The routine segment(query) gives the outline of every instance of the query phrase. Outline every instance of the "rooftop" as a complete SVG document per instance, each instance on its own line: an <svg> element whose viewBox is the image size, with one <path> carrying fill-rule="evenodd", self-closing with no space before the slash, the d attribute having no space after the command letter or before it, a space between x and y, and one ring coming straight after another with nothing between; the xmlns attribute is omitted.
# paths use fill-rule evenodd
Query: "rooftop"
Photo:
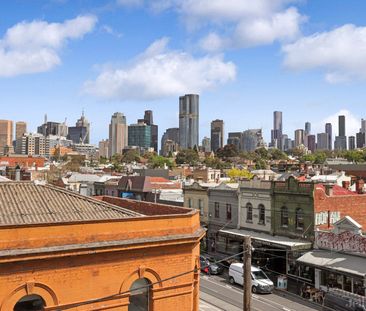
<svg viewBox="0 0 366 311"><path fill-rule="evenodd" d="M131 217L138 217L143 216L142 214L98 200L75 193L58 187L46 185L37 185L31 182L2 182L0 185L0 226L14 225L33 224L76 222L126 218Z"/></svg>

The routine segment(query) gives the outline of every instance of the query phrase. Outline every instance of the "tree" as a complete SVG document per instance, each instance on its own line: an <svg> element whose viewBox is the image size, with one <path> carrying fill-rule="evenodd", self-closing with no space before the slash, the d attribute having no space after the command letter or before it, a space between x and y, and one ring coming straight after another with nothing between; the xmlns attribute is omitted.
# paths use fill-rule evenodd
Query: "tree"
<svg viewBox="0 0 366 311"><path fill-rule="evenodd" d="M138 151L136 150L130 149L132 150L128 150L124 155L123 154L122 161L127 163L136 162L140 162L140 157Z"/></svg>
<svg viewBox="0 0 366 311"><path fill-rule="evenodd" d="M252 174L247 170L242 169L232 168L227 173L228 176L230 177L231 181L236 181L241 178L251 179L255 176Z"/></svg>
<svg viewBox="0 0 366 311"><path fill-rule="evenodd" d="M238 151L236 146L232 144L227 144L229 145L225 145L223 148L219 148L216 152L217 156L218 157L222 159L227 159L229 158L238 156Z"/></svg>
<svg viewBox="0 0 366 311"><path fill-rule="evenodd" d="M255 168L258 169L266 169L267 167L266 161L263 159L257 159L256 161Z"/></svg>
<svg viewBox="0 0 366 311"><path fill-rule="evenodd" d="M208 168L209 167L215 169L221 169L230 168L231 166L231 164L223 161L218 158L206 157L204 161L204 162Z"/></svg>
<svg viewBox="0 0 366 311"><path fill-rule="evenodd" d="M199 157L197 152L192 149L184 149L180 151L179 151L177 155L175 160L177 164L188 164L193 166L197 164L199 161Z"/></svg>
<svg viewBox="0 0 366 311"><path fill-rule="evenodd" d="M271 150L270 148L269 154L270 158L274 160L287 160L288 158L288 157L285 153L280 150L276 148L272 148Z"/></svg>
<svg viewBox="0 0 366 311"><path fill-rule="evenodd" d="M259 148L255 150L255 154L261 159L266 160L268 160L270 157L269 153L267 149L263 147L262 147L260 148Z"/></svg>
<svg viewBox="0 0 366 311"><path fill-rule="evenodd" d="M150 157L149 158L148 163L150 167L155 168L163 168L164 166L165 165L169 167L171 169L174 165L173 161L170 159L162 156L154 155Z"/></svg>

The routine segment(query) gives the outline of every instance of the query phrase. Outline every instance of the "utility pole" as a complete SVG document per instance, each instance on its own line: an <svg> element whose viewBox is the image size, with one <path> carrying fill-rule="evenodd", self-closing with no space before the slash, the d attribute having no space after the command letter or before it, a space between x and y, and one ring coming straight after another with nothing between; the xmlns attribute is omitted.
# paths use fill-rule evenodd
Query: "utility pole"
<svg viewBox="0 0 366 311"><path fill-rule="evenodd" d="M243 291L244 289L243 298L243 311L251 311L251 299L252 293L251 289L252 285L251 272L251 238L250 236L244 236L243 249Z"/></svg>

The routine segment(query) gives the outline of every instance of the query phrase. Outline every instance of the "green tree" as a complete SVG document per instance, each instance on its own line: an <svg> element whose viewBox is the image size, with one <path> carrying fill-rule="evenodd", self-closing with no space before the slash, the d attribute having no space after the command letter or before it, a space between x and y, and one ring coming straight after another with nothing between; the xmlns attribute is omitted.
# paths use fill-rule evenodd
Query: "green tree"
<svg viewBox="0 0 366 311"><path fill-rule="evenodd" d="M180 151L179 151L177 155L175 160L177 164L188 164L194 166L195 164L196 166L199 161L199 157L198 154L195 150L191 149L184 149Z"/></svg>
<svg viewBox="0 0 366 311"><path fill-rule="evenodd" d="M229 145L225 145L223 148L219 148L216 152L217 156L218 157L222 159L227 159L229 158L238 156L238 151L236 146L232 144L227 144Z"/></svg>
<svg viewBox="0 0 366 311"><path fill-rule="evenodd" d="M173 161L170 159L162 156L154 155L150 157L149 158L148 163L150 167L155 168L163 168L165 164L166 165L171 169L174 165Z"/></svg>
<svg viewBox="0 0 366 311"><path fill-rule="evenodd" d="M204 161L205 165L208 167L216 169L221 169L230 168L231 166L231 164L227 162L225 162L218 158L206 157Z"/></svg>
<svg viewBox="0 0 366 311"><path fill-rule="evenodd" d="M128 150L124 155L123 154L122 161L127 163L136 162L140 162L140 158L139 154L137 150L131 149L132 150Z"/></svg>

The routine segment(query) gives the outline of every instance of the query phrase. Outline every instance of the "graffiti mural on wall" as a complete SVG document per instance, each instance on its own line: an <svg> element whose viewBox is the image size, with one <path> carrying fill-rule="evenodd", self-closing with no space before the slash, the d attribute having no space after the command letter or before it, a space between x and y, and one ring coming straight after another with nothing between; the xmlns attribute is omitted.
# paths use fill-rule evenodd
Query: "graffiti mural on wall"
<svg viewBox="0 0 366 311"><path fill-rule="evenodd" d="M316 245L320 248L338 251L341 251L349 253L354 253L361 254L366 256L366 236L361 236L363 235L352 233L354 232L347 231L337 234L332 232L328 232L316 231L315 241Z"/></svg>

